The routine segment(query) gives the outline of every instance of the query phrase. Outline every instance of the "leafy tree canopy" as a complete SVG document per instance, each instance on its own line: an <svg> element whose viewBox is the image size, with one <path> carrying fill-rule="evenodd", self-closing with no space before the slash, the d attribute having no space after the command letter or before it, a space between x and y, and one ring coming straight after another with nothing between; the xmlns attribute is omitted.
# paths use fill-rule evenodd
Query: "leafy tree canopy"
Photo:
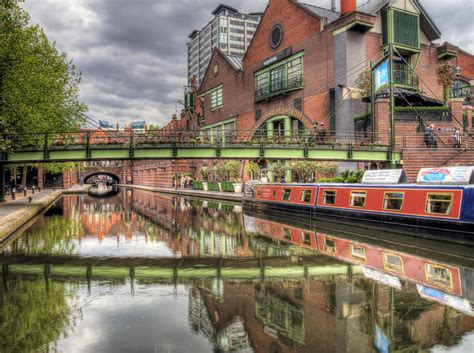
<svg viewBox="0 0 474 353"><path fill-rule="evenodd" d="M54 42L50 41L40 26L29 24L29 17L26 11L9 1L1 1L0 6L0 128L5 135L15 136L20 134L31 133L61 131L69 131L78 129L83 120L79 114L87 110L86 105L79 100L79 84L81 80L81 75L67 55L58 51ZM0 140L0 149L6 147L7 141ZM37 140L31 137L32 142Z"/></svg>

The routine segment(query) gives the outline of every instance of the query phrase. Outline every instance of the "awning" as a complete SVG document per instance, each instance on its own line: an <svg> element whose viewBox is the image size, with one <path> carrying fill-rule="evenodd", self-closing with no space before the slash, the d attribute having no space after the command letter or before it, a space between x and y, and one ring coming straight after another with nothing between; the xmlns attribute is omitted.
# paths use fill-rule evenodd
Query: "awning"
<svg viewBox="0 0 474 353"><path fill-rule="evenodd" d="M395 99L395 103L397 107L416 106L444 106L443 102L433 98L423 95L418 92L411 91L406 89L396 88L396 92L394 93ZM376 95L376 99L379 98L389 98L389 92L382 92ZM371 103L371 96L366 96L368 97L363 97L362 101L367 103Z"/></svg>

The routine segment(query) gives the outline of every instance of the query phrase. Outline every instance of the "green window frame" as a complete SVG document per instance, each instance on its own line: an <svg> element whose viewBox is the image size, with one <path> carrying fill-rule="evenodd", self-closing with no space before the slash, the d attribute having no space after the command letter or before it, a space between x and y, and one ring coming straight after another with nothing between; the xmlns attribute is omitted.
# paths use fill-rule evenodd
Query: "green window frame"
<svg viewBox="0 0 474 353"><path fill-rule="evenodd" d="M210 104L211 110L214 110L222 107L223 105L223 92L222 86L219 87L211 91L210 96Z"/></svg>
<svg viewBox="0 0 474 353"><path fill-rule="evenodd" d="M304 87L304 67L303 62L304 52L300 52L284 60L283 60L255 73L255 100L258 101L266 99L284 92L300 89Z"/></svg>
<svg viewBox="0 0 474 353"><path fill-rule="evenodd" d="M394 42L398 44L414 48L419 48L419 16L416 14L398 10L393 10L393 24L394 32L393 34Z"/></svg>

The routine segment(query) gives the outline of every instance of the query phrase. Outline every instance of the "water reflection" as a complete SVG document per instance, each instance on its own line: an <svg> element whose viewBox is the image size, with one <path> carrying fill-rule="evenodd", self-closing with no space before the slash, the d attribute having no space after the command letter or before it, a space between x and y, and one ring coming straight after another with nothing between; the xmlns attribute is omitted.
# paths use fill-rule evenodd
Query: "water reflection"
<svg viewBox="0 0 474 353"><path fill-rule="evenodd" d="M92 186L89 190L89 195L95 197L110 197L120 192L120 189L116 186L105 183L97 183Z"/></svg>
<svg viewBox="0 0 474 353"><path fill-rule="evenodd" d="M7 352L58 351L73 352L378 352L389 346L391 351L427 351L434 347L455 347L474 336L474 316L472 305L474 298L472 257L466 257L464 248L447 252L437 244L416 247L394 242L394 237L388 233L375 238L366 230L351 229L351 233L332 224L304 225L260 215L244 214L238 205L187 199L127 189L108 199L83 196L66 197L55 208L4 250L1 257L2 271L0 348Z"/></svg>

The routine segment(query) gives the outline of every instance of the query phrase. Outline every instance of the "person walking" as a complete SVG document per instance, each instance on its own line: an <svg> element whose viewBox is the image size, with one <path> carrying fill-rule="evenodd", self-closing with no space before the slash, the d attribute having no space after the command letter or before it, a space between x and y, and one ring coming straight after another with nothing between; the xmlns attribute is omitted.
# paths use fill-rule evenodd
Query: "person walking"
<svg viewBox="0 0 474 353"><path fill-rule="evenodd" d="M435 125L433 124L430 125L431 129L430 138L430 142L431 148L437 148L437 136L435 132Z"/></svg>
<svg viewBox="0 0 474 353"><path fill-rule="evenodd" d="M459 149L461 148L461 140L460 129L459 129L455 127L454 129L453 136L453 147Z"/></svg>
<svg viewBox="0 0 474 353"><path fill-rule="evenodd" d="M425 129L424 138L424 142L427 148L431 148L431 146L430 141L432 132L431 125L430 125Z"/></svg>

